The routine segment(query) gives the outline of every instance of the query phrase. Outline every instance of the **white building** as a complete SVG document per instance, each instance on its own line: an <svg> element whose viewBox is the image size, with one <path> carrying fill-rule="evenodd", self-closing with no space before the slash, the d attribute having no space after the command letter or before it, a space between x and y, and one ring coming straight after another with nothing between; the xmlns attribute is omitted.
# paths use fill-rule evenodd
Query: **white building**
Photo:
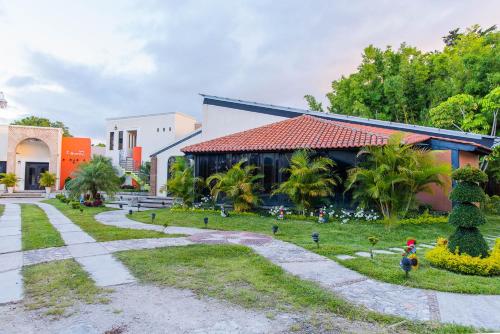
<svg viewBox="0 0 500 334"><path fill-rule="evenodd" d="M110 118L106 119L106 135L107 139L105 155L111 158L114 165L120 166L127 171L134 171L143 161L149 161L149 156L165 145L165 143L174 141L195 130L196 124L196 119L190 116L177 112L166 113Z"/></svg>

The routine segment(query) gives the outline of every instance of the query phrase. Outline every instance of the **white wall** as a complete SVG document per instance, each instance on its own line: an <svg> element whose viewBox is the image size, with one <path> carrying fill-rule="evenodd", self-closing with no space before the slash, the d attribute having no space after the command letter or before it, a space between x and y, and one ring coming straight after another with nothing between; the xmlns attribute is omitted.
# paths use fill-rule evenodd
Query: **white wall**
<svg viewBox="0 0 500 334"><path fill-rule="evenodd" d="M251 129L265 125L288 119L287 117L283 117L248 111L204 104L203 107L203 121L202 125L203 129L202 140L203 141Z"/></svg>
<svg viewBox="0 0 500 334"><path fill-rule="evenodd" d="M0 125L0 161L6 161L7 159L8 139L8 125Z"/></svg>
<svg viewBox="0 0 500 334"><path fill-rule="evenodd" d="M137 130L137 141L136 146L142 147L142 157L143 161L148 161L151 154L166 146L170 142L194 130L195 119L185 116L180 117L178 113L166 113L164 114L148 115L132 117L116 118L106 119L106 156L111 157L115 165L119 165L119 156L118 143L119 131L123 131L123 149L126 150L128 146L128 136L127 131ZM114 132L114 149L110 151L110 132Z"/></svg>
<svg viewBox="0 0 500 334"><path fill-rule="evenodd" d="M288 119L287 117L276 116L236 109L203 104L203 111L202 133L199 135L179 144L172 148L157 155L157 194L160 195L159 190L167 181L167 167L169 156L185 155L180 150L184 147L219 137L247 130Z"/></svg>

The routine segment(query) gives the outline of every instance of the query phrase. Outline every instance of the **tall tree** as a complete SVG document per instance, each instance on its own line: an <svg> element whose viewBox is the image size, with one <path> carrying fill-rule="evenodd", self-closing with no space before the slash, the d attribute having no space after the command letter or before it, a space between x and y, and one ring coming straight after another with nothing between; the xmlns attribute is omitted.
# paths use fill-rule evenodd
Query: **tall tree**
<svg viewBox="0 0 500 334"><path fill-rule="evenodd" d="M39 117L35 116L29 116L19 120L15 121L10 124L15 125L35 126L44 127L48 127L61 128L63 131L63 136L67 137L71 137L72 136L69 131L69 129L63 122L57 121L54 122L46 118Z"/></svg>

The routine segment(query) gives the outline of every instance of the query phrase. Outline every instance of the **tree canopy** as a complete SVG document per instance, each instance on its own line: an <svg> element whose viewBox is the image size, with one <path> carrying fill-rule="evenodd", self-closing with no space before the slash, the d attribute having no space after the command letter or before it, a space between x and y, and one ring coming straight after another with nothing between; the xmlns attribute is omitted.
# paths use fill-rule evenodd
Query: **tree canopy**
<svg viewBox="0 0 500 334"><path fill-rule="evenodd" d="M462 32L458 29L451 30L448 35L443 37L444 47L441 51L424 52L403 42L397 50L389 46L383 49L370 45L364 49L361 62L356 72L332 82L332 90L326 94L329 104L327 111L335 113L407 123L425 125L483 133L492 133L496 128L498 105L493 102L498 100L498 88L500 84L500 56L499 45L500 33L495 26L483 30L480 26L475 25ZM323 106L312 96L306 94L305 98L312 110L323 110Z"/></svg>
<svg viewBox="0 0 500 334"><path fill-rule="evenodd" d="M72 136L69 131L69 128L62 122L58 121L54 121L54 122L46 118L39 117L35 116L29 116L22 119L15 121L10 124L15 125L20 125L31 126L48 127L61 128L63 131L63 136L67 137L71 137Z"/></svg>

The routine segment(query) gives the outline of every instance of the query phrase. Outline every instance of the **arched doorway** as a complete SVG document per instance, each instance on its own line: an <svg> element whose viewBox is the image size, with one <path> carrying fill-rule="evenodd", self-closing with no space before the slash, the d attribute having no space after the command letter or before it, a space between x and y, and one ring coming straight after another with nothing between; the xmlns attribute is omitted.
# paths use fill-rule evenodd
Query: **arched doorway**
<svg viewBox="0 0 500 334"><path fill-rule="evenodd" d="M16 162L15 173L22 180L18 183L20 190L41 190L43 189L38 183L41 174L44 172L49 170L49 166L51 155L49 147L45 142L37 138L28 138L21 141L17 146L15 151L16 155L15 162Z"/></svg>

